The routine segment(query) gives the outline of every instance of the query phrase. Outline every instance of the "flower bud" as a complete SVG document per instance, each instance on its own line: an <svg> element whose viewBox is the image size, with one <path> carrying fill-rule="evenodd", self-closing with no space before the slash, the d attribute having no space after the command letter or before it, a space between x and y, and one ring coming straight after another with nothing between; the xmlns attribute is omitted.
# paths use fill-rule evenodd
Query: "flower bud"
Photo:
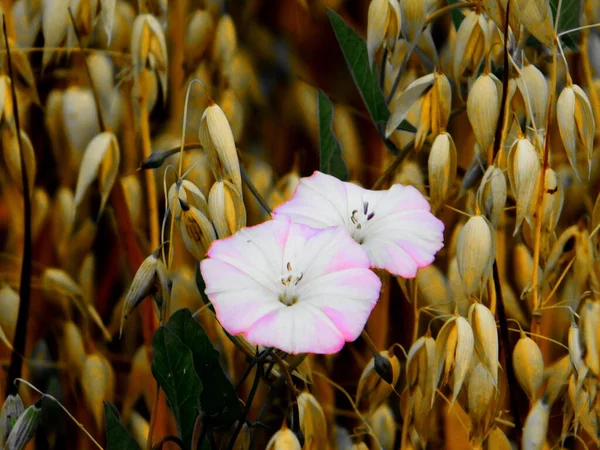
<svg viewBox="0 0 600 450"><path fill-rule="evenodd" d="M492 417L494 404L497 397L497 383L491 377L488 369L478 362L470 372L468 380L468 400L469 414L472 420L474 427L473 433L477 436L482 436L485 432L486 427Z"/></svg>
<svg viewBox="0 0 600 450"><path fill-rule="evenodd" d="M28 407L19 417L16 421L6 441L5 448L8 450L23 450L29 441L34 438L41 420L41 408L36 404Z"/></svg>
<svg viewBox="0 0 600 450"><path fill-rule="evenodd" d="M217 181L225 179L233 183L241 194L242 189L241 176L238 157L233 134L230 126L225 114L221 108L210 99L209 104L202 116L199 131L199 138L202 145L209 158L211 168Z"/></svg>
<svg viewBox="0 0 600 450"><path fill-rule="evenodd" d="M208 210L219 239L231 236L246 225L246 212L240 192L233 184L226 180L215 182L210 190L208 202Z"/></svg>
<svg viewBox="0 0 600 450"><path fill-rule="evenodd" d="M19 395L9 395L4 402L1 410L0 411L0 446L4 445L17 420L25 410L23 402Z"/></svg>
<svg viewBox="0 0 600 450"><path fill-rule="evenodd" d="M432 404L436 378L436 360L437 356L436 349L436 342L431 336L429 330L426 335L419 338L411 347L408 354L406 365L406 375L409 392L413 395L416 389L420 387L423 397L423 401L428 404Z"/></svg>
<svg viewBox="0 0 600 450"><path fill-rule="evenodd" d="M104 418L104 401L112 401L115 382L115 374L110 364L106 358L99 353L94 353L86 358L81 376L81 385L84 397L88 408L91 412L97 427L101 429Z"/></svg>
<svg viewBox="0 0 600 450"><path fill-rule="evenodd" d="M190 181L183 179L172 184L168 192L168 198L169 208L176 220L180 220L181 208L180 200L184 202L191 207L194 207L205 214L208 212L208 204L204 195L198 187Z"/></svg>
<svg viewBox="0 0 600 450"><path fill-rule="evenodd" d="M199 261L204 259L206 252L213 240L217 239L212 223L203 212L180 199L181 212L179 220L180 222L180 231L185 245L188 251Z"/></svg>
<svg viewBox="0 0 600 450"><path fill-rule="evenodd" d="M500 101L501 93L499 93L497 85L493 75L484 73L478 77L471 87L467 100L467 115L471 124L477 142L481 151L486 154L494 141L495 132L500 112Z"/></svg>
<svg viewBox="0 0 600 450"><path fill-rule="evenodd" d="M428 159L428 166L431 202L433 211L438 210L443 204L455 180L457 168L457 154L454 142L450 134L443 132L434 139Z"/></svg>
<svg viewBox="0 0 600 450"><path fill-rule="evenodd" d="M218 63L222 73L227 73L238 47L238 42L236 28L231 16L226 14L222 16L217 24L213 44L212 58Z"/></svg>
<svg viewBox="0 0 600 450"><path fill-rule="evenodd" d="M323 443L327 442L328 437L327 430L327 423L323 409L315 397L311 394L307 392L303 392L298 397L298 404L300 427L305 439L305 446L308 448L322 448Z"/></svg>
<svg viewBox="0 0 600 450"><path fill-rule="evenodd" d="M548 82L542 72L536 66L532 64L525 58L521 71L521 75L517 80L518 87L521 91L524 98L529 99L526 104L530 117L532 117L536 127L538 130L546 128L546 120L548 108L549 94Z"/></svg>
<svg viewBox="0 0 600 450"><path fill-rule="evenodd" d="M371 68L375 60L375 55L384 43L389 51L393 52L397 40L400 32L401 18L400 7L397 0L372 0L369 6L368 15L367 40L367 44L369 63Z"/></svg>
<svg viewBox="0 0 600 450"><path fill-rule="evenodd" d="M456 254L459 274L466 294L468 296L476 296L484 290L491 271L496 252L495 234L491 223L483 216L478 215L470 218L460 231L457 243Z"/></svg>
<svg viewBox="0 0 600 450"><path fill-rule="evenodd" d="M537 394L541 386L543 380L544 362L542 354L536 343L521 331L521 336L514 348L512 357L515 374L518 382L532 403L537 398Z"/></svg>
<svg viewBox="0 0 600 450"><path fill-rule="evenodd" d="M568 383L568 380L572 373L572 367L569 354L567 354L556 362L554 363L545 370L543 376L548 379L548 383L545 392L548 397L548 404L552 405L558 399L562 396Z"/></svg>
<svg viewBox="0 0 600 450"><path fill-rule="evenodd" d="M517 203L517 216L514 235L518 232L523 220L526 219L531 223L531 219L535 193L541 167L541 162L538 153L535 148L528 139L521 137L513 143L508 156L507 168L510 184Z"/></svg>
<svg viewBox="0 0 600 450"><path fill-rule="evenodd" d="M488 23L484 15L473 11L467 14L462 22L457 32L456 37L453 62L454 76L454 80L460 80L465 72L469 76L477 73L489 46L490 39L490 35ZM473 93L469 91L469 99Z"/></svg>
<svg viewBox="0 0 600 450"><path fill-rule="evenodd" d="M193 12L187 26L184 47L184 55L186 67L192 67L195 63L199 62L205 52L211 43L214 34L215 26L213 17L208 11L198 9Z"/></svg>

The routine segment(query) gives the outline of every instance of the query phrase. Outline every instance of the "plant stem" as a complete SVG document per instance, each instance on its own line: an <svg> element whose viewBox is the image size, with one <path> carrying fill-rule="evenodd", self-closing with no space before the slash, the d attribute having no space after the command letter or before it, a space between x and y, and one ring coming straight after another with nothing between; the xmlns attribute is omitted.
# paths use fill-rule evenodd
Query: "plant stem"
<svg viewBox="0 0 600 450"><path fill-rule="evenodd" d="M228 450L232 450L234 448L235 442L238 436L241 431L250 411L259 383L260 379L263 374L263 368L261 364L256 365L256 370L251 389L244 409L243 418L240 418L228 445Z"/></svg>
<svg viewBox="0 0 600 450"><path fill-rule="evenodd" d="M488 151L488 159L487 163L488 167L492 165L495 157L503 147L504 130L507 125L507 107L508 101L509 67L509 40L504 38L504 45L503 60L504 70L502 80L503 90L501 102L499 118L496 126L493 150L491 154ZM505 36L509 36L509 17L512 0L508 0L507 4L505 22L505 26L503 31Z"/></svg>
<svg viewBox="0 0 600 450"><path fill-rule="evenodd" d="M377 190L381 188L387 180L410 152L414 144L414 140L411 140L406 146L399 151L394 160L379 177L371 188L373 190Z"/></svg>
<svg viewBox="0 0 600 450"><path fill-rule="evenodd" d="M481 2L475 1L467 1L463 2L459 1L458 2L451 4L439 9L427 17L425 21L426 25L434 21L443 15L455 9L462 8L477 6Z"/></svg>
<svg viewBox="0 0 600 450"><path fill-rule="evenodd" d="M553 100L555 96L557 77L557 54L558 38L555 38L555 43L552 54L553 58L552 71L550 86L550 97L548 107L546 129L543 158L543 163L538 182L538 187L535 216L534 217L536 222L534 244L532 285L533 293L533 310L531 324L531 332L537 334L537 329L540 323L541 296L539 295L538 282L538 269L540 260L541 232L542 223L541 219L545 195L545 185L546 171L549 167L550 135L551 117Z"/></svg>
<svg viewBox="0 0 600 450"><path fill-rule="evenodd" d="M273 211L265 200L260 194L257 189L252 182L250 178L245 170L240 163L240 170L243 182L247 185L248 188L264 210L270 215L271 215Z"/></svg>
<svg viewBox="0 0 600 450"><path fill-rule="evenodd" d="M393 83L389 94L386 99L386 103L389 105L393 99L399 84L401 78L407 65L409 59L412 52L416 46L417 42L410 42L405 54Z"/></svg>
<svg viewBox="0 0 600 450"><path fill-rule="evenodd" d="M11 83L11 92L21 169L21 177L23 193L23 251L19 287L19 309L14 337L13 350L7 378L8 385L6 390L10 394L16 394L18 389L14 383L21 375L23 359L25 351L30 304L31 290L32 258L31 215L31 194L29 188L27 165L22 143L20 122L14 77L12 61L6 26L5 14L2 15L4 40L7 52L8 70Z"/></svg>

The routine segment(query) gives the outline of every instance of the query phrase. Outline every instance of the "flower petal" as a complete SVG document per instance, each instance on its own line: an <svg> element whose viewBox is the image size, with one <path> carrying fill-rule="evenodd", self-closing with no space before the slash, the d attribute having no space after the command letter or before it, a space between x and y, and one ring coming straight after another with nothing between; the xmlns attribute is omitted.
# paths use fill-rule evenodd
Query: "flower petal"
<svg viewBox="0 0 600 450"><path fill-rule="evenodd" d="M298 292L300 300L298 304L299 307L309 304L318 308L329 317L340 331L346 341L354 341L361 333L371 312L378 300L381 287L381 281L377 275L368 269L354 268L324 275L302 284Z"/></svg>
<svg viewBox="0 0 600 450"><path fill-rule="evenodd" d="M285 306L278 301L277 294L264 288L261 284L247 274L225 262L214 259L205 259L200 264L201 270L206 286L206 293L214 306L218 320L227 331L232 334L237 334L245 331L265 315Z"/></svg>
<svg viewBox="0 0 600 450"><path fill-rule="evenodd" d="M246 339L250 342L258 345L271 346L278 348L292 354L305 353L314 353L329 354L338 352L343 346L345 342L343 335L328 316L317 308L311 305L302 305L298 303L293 306L278 309L265 316L254 324L245 334Z"/></svg>
<svg viewBox="0 0 600 450"><path fill-rule="evenodd" d="M317 228L323 228L341 225L346 225L349 221L347 195L344 183L332 176L315 171L311 177L302 178L293 195L291 200L281 205L274 210L273 215L275 219L286 217L296 223L302 223Z"/></svg>

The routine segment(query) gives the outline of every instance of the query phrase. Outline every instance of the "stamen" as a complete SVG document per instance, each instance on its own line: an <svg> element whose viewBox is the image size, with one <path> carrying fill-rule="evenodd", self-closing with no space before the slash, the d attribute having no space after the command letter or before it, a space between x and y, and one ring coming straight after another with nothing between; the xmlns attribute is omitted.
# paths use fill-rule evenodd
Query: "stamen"
<svg viewBox="0 0 600 450"><path fill-rule="evenodd" d="M301 280L302 280L304 273L303 275L303 271L300 276L300 277L297 278L294 284L295 285L297 285L300 281Z"/></svg>
<svg viewBox="0 0 600 450"><path fill-rule="evenodd" d="M292 271L291 263L289 261L287 264L287 269L288 271Z"/></svg>
<svg viewBox="0 0 600 450"><path fill-rule="evenodd" d="M358 212L358 210L353 210L351 217L351 220L353 224L357 224L358 220L355 216Z"/></svg>
<svg viewBox="0 0 600 450"><path fill-rule="evenodd" d="M376 213L372 212L367 216L367 221L371 220L374 216L375 214Z"/></svg>
<svg viewBox="0 0 600 450"><path fill-rule="evenodd" d="M363 205L363 214L366 215L368 210L368 202L364 202Z"/></svg>

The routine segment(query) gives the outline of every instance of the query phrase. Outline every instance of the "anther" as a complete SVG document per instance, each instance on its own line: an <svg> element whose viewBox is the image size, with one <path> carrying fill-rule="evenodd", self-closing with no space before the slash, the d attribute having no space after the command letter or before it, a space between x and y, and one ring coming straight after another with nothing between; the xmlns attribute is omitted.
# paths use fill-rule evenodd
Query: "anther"
<svg viewBox="0 0 600 450"><path fill-rule="evenodd" d="M289 261L287 264L287 269L288 271L292 271L291 263Z"/></svg>
<svg viewBox="0 0 600 450"><path fill-rule="evenodd" d="M375 213L373 212L371 212L367 217L367 219L368 221L372 219L374 217Z"/></svg>
<svg viewBox="0 0 600 450"><path fill-rule="evenodd" d="M363 214L366 215L368 210L368 202L364 202L363 205Z"/></svg>

